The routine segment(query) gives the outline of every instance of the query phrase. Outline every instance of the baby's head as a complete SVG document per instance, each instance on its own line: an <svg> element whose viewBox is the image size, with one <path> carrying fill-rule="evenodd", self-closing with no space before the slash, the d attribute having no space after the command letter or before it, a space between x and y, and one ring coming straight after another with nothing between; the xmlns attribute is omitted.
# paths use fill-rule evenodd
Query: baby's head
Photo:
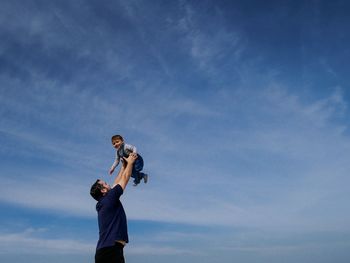
<svg viewBox="0 0 350 263"><path fill-rule="evenodd" d="M124 140L122 136L120 135L114 135L113 137L112 135L111 141L114 148L119 149L119 148L124 142Z"/></svg>

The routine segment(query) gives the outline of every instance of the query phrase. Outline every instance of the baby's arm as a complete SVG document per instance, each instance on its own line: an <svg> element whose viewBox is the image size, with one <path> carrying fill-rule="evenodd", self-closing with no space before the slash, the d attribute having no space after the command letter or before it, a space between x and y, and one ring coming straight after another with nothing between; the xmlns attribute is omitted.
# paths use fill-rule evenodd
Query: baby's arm
<svg viewBox="0 0 350 263"><path fill-rule="evenodd" d="M114 171L117 166L118 166L120 159L119 157L116 157L114 162L111 167L109 172L110 176Z"/></svg>

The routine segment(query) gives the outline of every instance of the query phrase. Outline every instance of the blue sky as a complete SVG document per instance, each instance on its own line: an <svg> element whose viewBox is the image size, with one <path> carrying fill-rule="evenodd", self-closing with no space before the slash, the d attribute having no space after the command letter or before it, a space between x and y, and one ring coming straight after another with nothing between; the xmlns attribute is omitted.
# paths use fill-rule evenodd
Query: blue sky
<svg viewBox="0 0 350 263"><path fill-rule="evenodd" d="M150 174L149 184L136 187L129 186L122 198L129 220L130 243L125 250L127 262L202 262L268 262L273 263L346 262L350 259L349 162L350 152L349 107L350 95L349 82L350 36L348 32L350 5L348 1L156 1L117 0L111 1L32 1L2 0L0 4L0 172L2 187L0 194L0 260L6 262L34 262L73 263L92 262L98 233L94 200L89 195L90 185L98 178L113 182L107 173L115 155L109 139L114 134L122 134L127 142L137 146L145 161L145 171Z"/></svg>

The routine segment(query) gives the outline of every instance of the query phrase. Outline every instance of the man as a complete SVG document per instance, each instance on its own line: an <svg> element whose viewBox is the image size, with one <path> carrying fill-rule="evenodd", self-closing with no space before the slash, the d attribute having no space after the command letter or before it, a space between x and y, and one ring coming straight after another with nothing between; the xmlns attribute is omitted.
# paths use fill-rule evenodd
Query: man
<svg viewBox="0 0 350 263"><path fill-rule="evenodd" d="M92 185L90 192L91 196L97 201L96 208L98 216L99 238L97 245L95 257L95 263L124 263L123 247L128 243L127 221L125 212L121 202L120 201L120 197L123 193L132 173L133 164L137 158L137 154L130 154L128 158L126 158L123 166L115 179L112 187L103 181L99 179Z"/></svg>

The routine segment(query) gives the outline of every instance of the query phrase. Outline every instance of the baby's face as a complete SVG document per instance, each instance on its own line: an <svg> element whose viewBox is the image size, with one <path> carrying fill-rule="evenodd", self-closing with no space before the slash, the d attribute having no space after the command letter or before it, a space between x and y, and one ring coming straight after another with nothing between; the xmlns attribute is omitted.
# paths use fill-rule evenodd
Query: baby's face
<svg viewBox="0 0 350 263"><path fill-rule="evenodd" d="M119 149L120 146L122 145L123 141L119 139L116 139L112 141L112 144L114 148Z"/></svg>

